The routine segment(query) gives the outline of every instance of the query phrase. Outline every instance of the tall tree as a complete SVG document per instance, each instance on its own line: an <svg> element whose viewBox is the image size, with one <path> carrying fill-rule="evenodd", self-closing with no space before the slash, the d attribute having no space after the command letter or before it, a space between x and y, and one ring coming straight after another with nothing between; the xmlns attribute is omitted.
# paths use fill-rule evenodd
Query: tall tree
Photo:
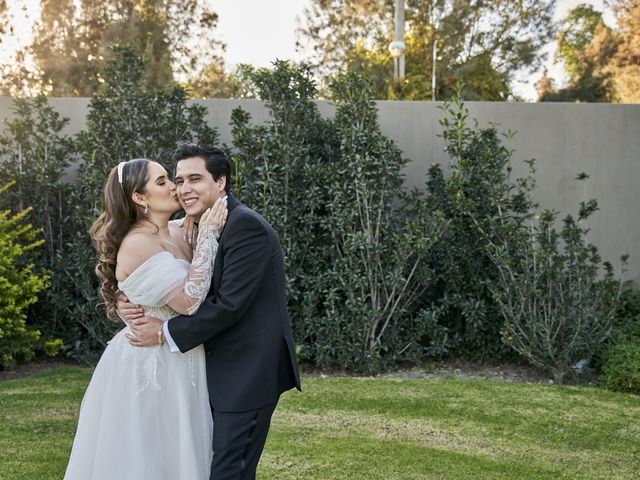
<svg viewBox="0 0 640 480"><path fill-rule="evenodd" d="M182 80L195 75L211 63L221 64L224 45L215 38L216 14L209 7L208 0L41 0L41 15L34 28L34 38L32 44L22 53L23 59L30 55L33 60L32 78L22 82L30 85L37 84L36 90L58 96L91 96L105 80L100 75L109 54L111 44L129 44L144 57L146 68L143 84L149 88L162 88L173 82L175 78Z"/></svg>
<svg viewBox="0 0 640 480"><path fill-rule="evenodd" d="M195 77L211 65L223 65L223 55L226 45L215 37L215 32L218 22L218 14L209 6L212 0L160 0L165 6L168 24L168 38L174 70L178 79Z"/></svg>
<svg viewBox="0 0 640 480"><path fill-rule="evenodd" d="M604 23L601 12L588 5L580 5L568 13L562 24L557 41L556 62L562 62L569 77L569 85L565 88L549 94L545 99L590 102L611 101L613 95L610 74L604 71L604 67L614 50L616 41L612 30Z"/></svg>
<svg viewBox="0 0 640 480"><path fill-rule="evenodd" d="M21 3L16 1L10 3L5 0L0 0L0 50L3 54L0 66L0 95L8 96L23 92L29 94L38 93L29 88L32 84L36 83L33 72L26 67L28 63L28 55L25 49L20 47L19 35L14 26L18 24L31 21L25 0Z"/></svg>
<svg viewBox="0 0 640 480"><path fill-rule="evenodd" d="M7 23L7 11L8 9L6 0L0 0L0 35L4 34L5 32L9 27ZM1 38L0 41L1 43Z"/></svg>
<svg viewBox="0 0 640 480"><path fill-rule="evenodd" d="M553 78L549 76L548 70L545 66L542 77L537 81L535 85L537 96L537 101L542 101L547 96L555 92L555 82Z"/></svg>
<svg viewBox="0 0 640 480"><path fill-rule="evenodd" d="M640 103L640 0L615 0L610 3L617 18L618 34L618 42L616 50L611 56L605 68L606 72L611 74L612 80L614 85L616 100L623 103Z"/></svg>
<svg viewBox="0 0 640 480"><path fill-rule="evenodd" d="M584 55L584 50L593 40L599 28L606 28L602 18L602 13L596 10L590 5L582 4L570 11L566 18L562 21L561 28L558 34L557 41L557 48L554 61L563 63L565 70L573 82L577 81L583 74L587 67Z"/></svg>
<svg viewBox="0 0 640 480"><path fill-rule="evenodd" d="M253 66L242 64L238 66L231 72L226 72L223 60L217 62L213 62L204 67L198 74L188 79L185 86L191 98L256 98L256 93L247 75L253 72Z"/></svg>
<svg viewBox="0 0 640 480"><path fill-rule="evenodd" d="M640 36L640 0L615 0L608 3L617 18L617 28L613 29L604 24L602 13L587 5L581 5L572 10L563 22L558 37L556 61L562 61L569 78L568 85L559 89L548 89L539 96L539 100L544 101L615 102L640 102L640 96Z"/></svg>
<svg viewBox="0 0 640 480"><path fill-rule="evenodd" d="M342 70L360 71L372 77L377 98L432 98L432 68L435 61L436 81L436 98L449 97L457 80L463 80L467 85L466 97L473 99L504 99L510 93L509 83L515 72L524 68L536 68L541 62L540 48L552 37L552 14L556 0L407 0L405 17L408 27L406 37L406 79L402 85L392 85L392 64L387 49L393 37L393 16L394 2L390 0L312 0L305 13L304 23L300 26L298 43L309 43L313 50L313 62L325 78Z"/></svg>
<svg viewBox="0 0 640 480"><path fill-rule="evenodd" d="M151 8L147 0L79 0L41 0L41 18L36 26L32 50L35 63L44 89L53 95L91 96L103 80L100 75L110 43L132 44L144 56L147 67L147 85L155 87L165 85L173 79L170 61L169 45L166 39L167 24L166 19L157 9Z"/></svg>

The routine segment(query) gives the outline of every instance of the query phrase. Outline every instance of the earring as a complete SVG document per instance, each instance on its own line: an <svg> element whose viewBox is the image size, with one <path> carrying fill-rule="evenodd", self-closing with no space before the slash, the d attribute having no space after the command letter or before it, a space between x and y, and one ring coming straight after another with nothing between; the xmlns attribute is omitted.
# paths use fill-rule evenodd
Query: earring
<svg viewBox="0 0 640 480"><path fill-rule="evenodd" d="M148 215L148 206L146 203L145 206L144 215Z"/></svg>

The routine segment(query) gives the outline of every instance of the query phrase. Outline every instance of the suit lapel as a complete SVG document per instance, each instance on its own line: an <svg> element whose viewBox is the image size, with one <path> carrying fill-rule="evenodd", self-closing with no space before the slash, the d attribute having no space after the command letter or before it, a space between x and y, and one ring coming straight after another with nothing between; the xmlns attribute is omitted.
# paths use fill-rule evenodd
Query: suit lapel
<svg viewBox="0 0 640 480"><path fill-rule="evenodd" d="M214 296L217 294L220 284L223 268L225 243L226 235L225 236L226 227L231 219L233 210L241 203L232 195L228 194L227 202L228 214L227 222L223 228L219 241L218 249L216 254L212 279L212 284L209 292L209 296Z"/></svg>

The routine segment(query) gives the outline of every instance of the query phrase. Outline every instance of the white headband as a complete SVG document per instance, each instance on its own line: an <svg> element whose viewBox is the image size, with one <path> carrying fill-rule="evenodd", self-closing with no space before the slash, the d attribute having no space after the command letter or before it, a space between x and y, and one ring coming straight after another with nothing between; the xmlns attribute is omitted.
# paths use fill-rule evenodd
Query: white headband
<svg viewBox="0 0 640 480"><path fill-rule="evenodd" d="M117 168L118 174L118 180L121 185L122 185L123 181L123 172L124 166L127 162L124 161L119 163Z"/></svg>

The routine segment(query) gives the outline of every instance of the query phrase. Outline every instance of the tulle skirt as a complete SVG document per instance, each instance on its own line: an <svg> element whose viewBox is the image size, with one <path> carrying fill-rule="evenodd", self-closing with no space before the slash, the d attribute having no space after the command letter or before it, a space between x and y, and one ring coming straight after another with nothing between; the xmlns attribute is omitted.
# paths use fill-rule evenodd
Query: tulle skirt
<svg viewBox="0 0 640 480"><path fill-rule="evenodd" d="M207 392L204 350L201 345L187 354L171 353L168 345L143 348L130 346L124 335L130 330L126 327L110 341L95 370L81 405L78 426L64 480L208 480L212 457L212 443L213 425Z"/></svg>

